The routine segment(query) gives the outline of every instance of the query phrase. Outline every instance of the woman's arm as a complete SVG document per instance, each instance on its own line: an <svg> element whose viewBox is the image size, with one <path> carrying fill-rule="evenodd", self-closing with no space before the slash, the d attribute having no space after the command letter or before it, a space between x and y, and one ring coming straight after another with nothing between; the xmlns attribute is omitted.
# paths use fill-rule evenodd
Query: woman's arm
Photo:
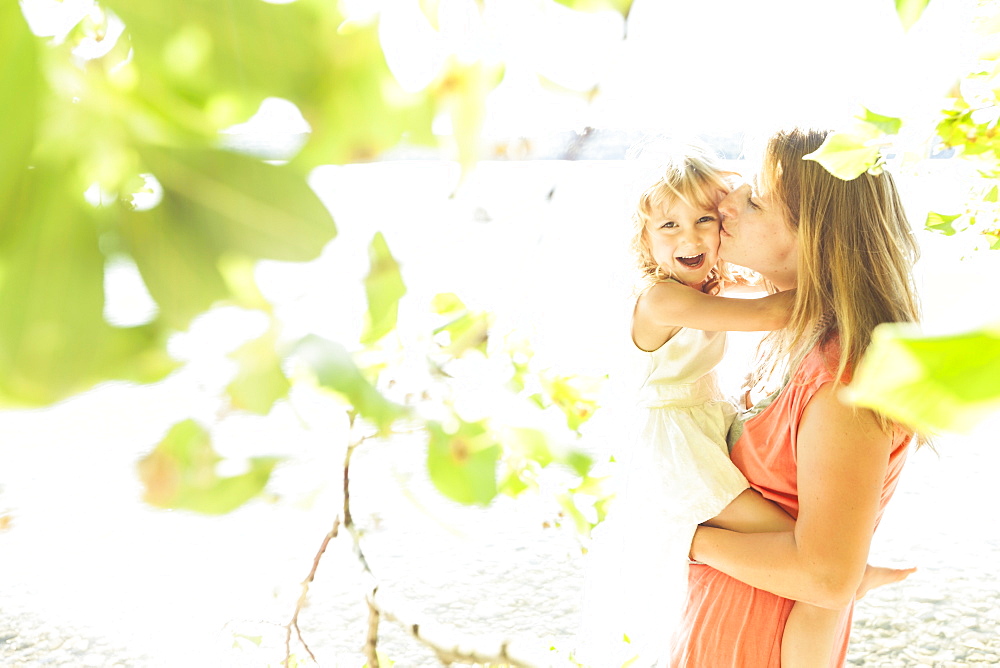
<svg viewBox="0 0 1000 668"><path fill-rule="evenodd" d="M883 432L870 411L853 409L839 401L831 384L827 384L814 395L805 410L798 429L798 471L799 515L793 532L744 534L708 527L698 527L692 547L692 557L752 586L789 598L832 609L841 609L853 600L864 573L892 444L892 435Z"/></svg>
<svg viewBox="0 0 1000 668"><path fill-rule="evenodd" d="M755 299L731 298L709 295L684 285L672 282L662 282L654 285L639 298L636 305L635 323L646 323L652 328L686 327L708 331L768 331L784 327L787 322L794 299L794 291L785 291Z"/></svg>

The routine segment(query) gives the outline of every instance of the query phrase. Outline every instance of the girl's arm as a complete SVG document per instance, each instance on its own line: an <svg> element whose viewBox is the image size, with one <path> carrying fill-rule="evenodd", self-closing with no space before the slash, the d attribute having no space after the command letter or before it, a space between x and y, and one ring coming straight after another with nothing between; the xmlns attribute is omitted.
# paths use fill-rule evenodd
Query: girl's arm
<svg viewBox="0 0 1000 668"><path fill-rule="evenodd" d="M786 291L755 299L731 298L709 295L684 285L672 282L661 282L653 285L637 301L634 320L637 326L645 326L661 331L665 328L686 327L708 331L768 331L784 327L787 322L794 299L794 291Z"/></svg>
<svg viewBox="0 0 1000 668"><path fill-rule="evenodd" d="M841 609L853 601L864 573L892 445L891 435L881 431L871 411L854 409L839 400L829 383L816 393L804 411L798 430L798 463L799 517L791 532L746 534L709 527L698 527L692 547L692 557L752 586L789 598L832 609Z"/></svg>

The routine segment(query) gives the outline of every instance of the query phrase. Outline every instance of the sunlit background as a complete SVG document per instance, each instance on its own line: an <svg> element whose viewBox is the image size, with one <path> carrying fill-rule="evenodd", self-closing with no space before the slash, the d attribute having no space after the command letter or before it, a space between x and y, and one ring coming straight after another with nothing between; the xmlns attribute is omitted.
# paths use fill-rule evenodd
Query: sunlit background
<svg viewBox="0 0 1000 668"><path fill-rule="evenodd" d="M946 91L977 51L968 21L975 2L931 2L917 25L904 32L890 0L807 3L800 0L635 1L627 23L618 12L577 13L548 0L504 0L479 13L463 2L442 0L442 31L431 30L416 1L344 2L353 21L366 21L377 11L388 64L403 89L417 91L431 83L448 53L505 63L502 82L486 97L483 162L465 173L450 153L403 143L372 163L317 167L309 181L334 215L340 232L318 260L301 264L261 262L255 275L291 335L312 332L337 340L357 340L363 322L366 246L374 230L383 230L408 284L400 320L419 324L434 293L454 290L470 304L497 312L497 332L518 331L530 336L542 361L567 373L612 374L625 323L620 303L628 285L625 246L636 167L624 158L629 145L650 133L704 138L741 169L742 140L782 123L840 126L863 106L886 115L936 113L927 90ZM232 659L228 649L237 644L252 658L257 635L272 658L311 560L333 517L343 423L303 396L264 418L226 418L216 429L217 448L235 472L249 455L289 456L268 491L277 504L258 500L222 519L156 510L144 506L134 464L176 420L193 415L216 421L220 394L236 368L225 355L267 326L251 313L234 307L213 310L170 341L170 352L190 366L159 384L142 388L114 382L45 410L0 412L0 512L10 523L0 534L0 608L43 619L46 627L71 630L82 648L96 636L164 666L244 665L261 665L256 658ZM519 558L510 542L540 546L551 562L524 566L567 584L553 597L552 627L530 618L513 633L571 634L578 580L578 544L570 529L525 537L557 514L542 501L499 502L491 511L455 509L425 495L416 451L397 447L363 459L359 475L376 489L359 499L373 547L387 565L428 581L398 585L416 597L441 593L450 575L446 554L486 564ZM924 559L956 569L981 567L974 554L980 542L998 540L979 512L997 502L990 467L979 463L962 479L963 465L984 460L988 425L971 438L942 440L940 461L924 451L915 456L895 508L891 506L875 556L883 563L910 564ZM997 260L972 253L966 239L921 233L925 258L919 271L929 330L958 331L997 319L997 301L978 288L998 284ZM351 599L351 557L333 550L322 566L309 631L317 646L344 657L322 665L359 666L360 615L333 609ZM292 101L272 98L251 118L228 129L219 143L279 159L291 157L307 138L310 127ZM929 211L955 208L963 196L946 160L898 176L916 228ZM157 309L132 264L121 263L108 272L106 318L121 325L147 322ZM25 0L22 5L35 33L60 39L94 4L85 0ZM462 584L456 598L482 598L460 617L492 619L532 604L504 602L505 576L482 565L487 584ZM753 340L736 336L722 376L729 389L738 385ZM421 665L401 640L390 638L388 648L400 652L399 667ZM602 450L615 427L601 422L588 445ZM106 42L79 45L83 59L114 46ZM982 494L971 500L954 498L963 480ZM90 664L105 666L101 646L90 643ZM433 129L445 138L453 129L442 116ZM928 500L921 488L941 493Z"/></svg>

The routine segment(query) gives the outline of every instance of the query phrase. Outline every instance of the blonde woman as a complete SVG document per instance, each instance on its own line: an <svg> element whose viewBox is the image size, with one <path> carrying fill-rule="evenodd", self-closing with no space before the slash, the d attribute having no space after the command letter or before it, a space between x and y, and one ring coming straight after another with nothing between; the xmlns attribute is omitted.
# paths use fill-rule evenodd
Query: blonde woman
<svg viewBox="0 0 1000 668"><path fill-rule="evenodd" d="M584 614L600 613L585 619L585 635L592 647L602 648L596 641L603 637L607 651L580 656L595 666L619 665L632 654L639 654L641 666L661 660L668 635L664 629L677 621L684 603L689 549L696 528L701 521L738 531L792 531L793 520L784 510L750 489L746 478L729 459L726 436L735 412L717 388L714 370L724 356L726 331L762 331L782 327L790 315L793 295L788 291L757 299L722 298L723 289L733 286L720 255L719 201L730 191L729 173L722 171L706 148L685 144L668 156L637 202L632 250L639 272L640 288L631 313L630 333L631 385L636 391L635 437L627 441L625 494L596 539L591 559L614 565L603 573L591 571L592 586ZM839 623L835 612L800 604L784 629L788 645L802 648L787 657L782 668L812 668L830 654L830 641ZM896 571L873 568L867 586L875 586L902 576ZM628 635L629 647L618 647L615 642ZM606 592L597 594L595 579Z"/></svg>
<svg viewBox="0 0 1000 668"><path fill-rule="evenodd" d="M796 518L794 529L764 533L744 533L703 525L696 530L691 551L688 597L684 616L671 644L670 666L779 668L816 648L796 642L796 637L818 642L807 633L781 636L797 600L834 612L838 623L828 630L829 666L844 665L853 603L862 583L873 532L895 487L913 433L877 414L845 404L840 391L869 344L873 328L883 322L917 321L918 313L911 272L918 250L890 174L864 174L850 182L837 179L816 162L802 159L821 145L827 132L797 129L777 133L769 140L758 177L728 194L719 205L722 222L720 254L729 261L756 270L780 290L796 290L789 325L768 335L755 379L761 383L786 380L779 390L757 403L749 417L737 425L731 460L747 476L752 488Z"/></svg>

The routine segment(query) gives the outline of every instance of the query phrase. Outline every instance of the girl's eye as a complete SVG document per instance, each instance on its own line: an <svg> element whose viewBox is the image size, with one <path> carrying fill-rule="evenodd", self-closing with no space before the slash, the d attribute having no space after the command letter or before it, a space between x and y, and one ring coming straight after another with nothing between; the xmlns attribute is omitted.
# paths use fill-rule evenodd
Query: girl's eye
<svg viewBox="0 0 1000 668"><path fill-rule="evenodd" d="M665 228L673 228L677 226L676 222L672 221L668 221L662 224L660 229Z"/></svg>
<svg viewBox="0 0 1000 668"><path fill-rule="evenodd" d="M699 218L697 222L700 223L712 222L716 221L714 216L703 216Z"/></svg>

